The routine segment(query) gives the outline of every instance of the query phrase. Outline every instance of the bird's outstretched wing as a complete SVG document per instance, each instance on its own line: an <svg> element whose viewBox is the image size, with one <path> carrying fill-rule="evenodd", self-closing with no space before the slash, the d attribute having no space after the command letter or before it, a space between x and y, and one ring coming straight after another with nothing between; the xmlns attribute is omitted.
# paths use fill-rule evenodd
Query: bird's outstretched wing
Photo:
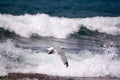
<svg viewBox="0 0 120 80"><path fill-rule="evenodd" d="M54 47L56 51L57 54L60 55L61 59L64 64L64 66L65 64L67 68L68 66L68 62L64 52L59 46L55 47Z"/></svg>
<svg viewBox="0 0 120 80"><path fill-rule="evenodd" d="M67 68L69 66L68 63L67 59L63 50L61 50L63 49L58 46L56 46L54 47L47 48L48 50L48 54L53 54L55 52L59 55L61 59L64 64L64 66L65 64Z"/></svg>
<svg viewBox="0 0 120 80"><path fill-rule="evenodd" d="M67 68L69 66L68 63L67 59L65 55L60 55L62 62L63 60L64 66L65 64Z"/></svg>

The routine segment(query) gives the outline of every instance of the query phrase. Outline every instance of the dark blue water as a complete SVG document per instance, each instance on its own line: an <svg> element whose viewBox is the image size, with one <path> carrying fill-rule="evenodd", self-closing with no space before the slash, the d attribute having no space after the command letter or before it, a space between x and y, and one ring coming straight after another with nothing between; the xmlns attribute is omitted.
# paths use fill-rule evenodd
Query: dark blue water
<svg viewBox="0 0 120 80"><path fill-rule="evenodd" d="M91 19L91 20L88 21L92 21L91 17L96 19L92 26L96 27L98 26L94 26L94 25L99 24L99 17L98 20L96 16L101 17L102 17L106 18L102 20L108 19L107 20L107 21L103 23L102 23L99 25L103 24L103 26L102 26L105 30L110 28L106 28L106 23L111 17L111 21L114 16L119 19L115 20L112 21L113 23L119 21L120 11L120 0L33 0L0 0L0 4L1 24L3 23L3 25L0 25L0 37L1 39L5 37L9 38L22 37L20 32L20 35L19 33L13 30L9 30L10 28L9 26L6 31L5 25L6 25L16 28L14 27L18 27L19 25L17 26L18 23L17 22L17 16L23 16L22 21L21 18L18 22L20 21L20 24L24 22L24 14L29 14L30 16L38 14L45 14L50 16L50 18L54 17L58 17L58 18L62 17L69 18L74 18L78 19L81 18L85 19L87 17ZM109 30L108 32L104 31L104 29L101 33L101 30L96 28L95 30L90 27L88 29L88 25L84 24L85 23L78 25L80 26L82 25L79 30L75 32L68 35L67 37L70 38L81 39L85 40L87 39L91 41L92 40L110 40L114 41L115 39L118 43L119 38L120 40L119 34L119 30L117 32L117 29L116 30L117 36L115 35L116 36L112 35L116 32L112 32L112 34L110 29L110 34L109 36ZM4 23L4 14L9 15L16 17L16 18L14 18L10 17L7 21L7 17L6 20L7 22ZM119 22L114 25L113 26L117 27L119 29L120 26L120 24ZM37 32L36 35L32 35L34 37L40 37L41 35L40 36ZM22 25L28 26L30 24L25 24L29 22L26 22ZM108 22L107 26L112 25L111 22ZM52 21L58 25L60 25L54 21L56 20L54 20ZM12 21L14 21L9 24L9 20ZM46 20L44 24L48 24ZM36 24L39 26L39 22ZM32 27L34 27L34 24L32 24ZM28 20L32 18L27 17L30 18L26 20ZM46 27L46 31L50 32L48 31ZM34 32L32 32L32 34L36 33ZM11 25L11 24L15 24L15 25ZM50 25L48 27L52 25L50 23ZM51 37L55 37L57 36L53 36ZM101 18L100 21L102 21ZM70 24L69 27L71 27ZM25 30L24 28L23 30ZM42 37L44 37L43 35ZM61 20L62 22L62 19ZM37 23L37 20L36 21ZM36 31L36 28L35 29Z"/></svg>
<svg viewBox="0 0 120 80"><path fill-rule="evenodd" d="M0 0L0 13L5 14L9 14L18 15L27 14L25 13L30 14L43 13L48 14L52 16L56 16L69 17L77 17L75 18L82 17L86 17L103 16L120 16L120 0L33 0L35 1L31 0Z"/></svg>
<svg viewBox="0 0 120 80"><path fill-rule="evenodd" d="M109 34L109 31L104 33L104 30L108 29L110 29L105 27L113 24L111 24L111 23L112 18L115 17L119 19L115 20L112 21L113 23L119 21L120 11L120 0L33 0L35 1L29 0L0 0L0 4L1 24L3 23L3 25L0 25L0 38L3 39L9 38L24 37L21 33L15 31L13 30L18 28L21 27L23 27L23 28L20 29L23 30L23 33L27 31L26 30L23 26L19 26L19 23L16 22L20 22L20 24L22 24L26 26L29 26L29 24L25 24L30 22L25 22L26 21L32 18L28 18L33 15L33 18L39 14L45 14L50 16L50 18L54 17L61 18L59 17L64 17L69 19L76 18L74 19L79 19L81 18L86 19L87 17L91 19L90 22L94 16L96 20L95 21L97 22L92 23L93 25L90 25L96 27L96 29L95 30L90 27L88 29L88 25L84 24L85 23L78 25L80 26L82 25L79 30L73 33L72 32L66 37L68 38L66 41L69 39L78 39L76 43L79 48L82 47L78 45L80 45L87 46L92 44L88 44L92 41L99 42L97 43L93 43L97 46L101 46L105 45L103 44L104 42L115 41L117 44L120 38L119 35L119 31L115 30L118 35L112 35L116 32L113 32ZM94 25L98 24L99 24L99 20L101 21L100 17L104 17L105 19L102 20L104 20L107 19L108 20L103 22L105 23L100 23L100 25L102 24L103 26L100 26L104 28L103 33L99 28L97 29L97 26L99 25L95 26ZM37 32L32 32L32 35L28 37L30 38L39 39L41 40L42 39L40 38L45 36L41 36L41 32L40 34L36 33ZM6 20L3 16L5 15L3 14L15 16L14 17L16 18L11 17L8 19L7 17ZM120 23L119 22L112 26L118 27L119 30L120 24ZM52 35L55 34L54 29L52 34L49 36L48 37L57 37L57 38L59 37ZM17 16L22 16L24 17L19 20L17 20ZM26 19L25 14L28 14L31 15L26 17L29 19L25 20L25 21L23 20ZM33 24L30 25L36 30L38 29L36 27L34 28L34 22ZM106 23L109 19L110 18L111 18L110 22L107 22L110 24L105 25ZM43 20L40 17L37 21L36 19L35 22ZM84 44L79 44L79 42L81 43L81 41L78 41L79 40L84 40L82 41ZM54 26L59 25L59 24L55 22L55 20L52 21L57 24ZM44 21L44 24L47 24L48 24L46 19L46 21ZM7 31L6 29L5 25L8 25ZM39 26L40 25L39 22L37 23L35 23L36 24ZM49 32L49 29L46 28L46 31ZM51 28L51 24L47 26ZM67 22L63 24L69 23L70 22L65 21ZM44 28L44 26L43 24L43 26L40 30ZM14 28L11 30L10 26ZM63 40L63 44L65 42L64 38ZM52 41L56 43L57 40L55 41L56 40ZM4 20L8 22L6 22L4 24ZM97 16L99 17L98 20L96 16ZM60 19L61 21L63 20L61 19ZM11 24L8 23L11 22ZM68 26L71 27L71 25ZM86 42L83 41L86 40ZM16 25L11 25L14 24ZM57 26L60 27L62 26ZM112 31L111 29L110 32ZM60 41L61 43L61 38ZM16 26L17 28L15 28ZM61 28L60 30L62 30ZM61 34L60 32L59 34ZM74 41L76 42L76 40ZM87 41L87 45L86 43ZM54 43L53 45L55 45ZM62 43L61 45L63 45ZM35 33L35 36L34 34ZM119 48L119 45L118 46Z"/></svg>

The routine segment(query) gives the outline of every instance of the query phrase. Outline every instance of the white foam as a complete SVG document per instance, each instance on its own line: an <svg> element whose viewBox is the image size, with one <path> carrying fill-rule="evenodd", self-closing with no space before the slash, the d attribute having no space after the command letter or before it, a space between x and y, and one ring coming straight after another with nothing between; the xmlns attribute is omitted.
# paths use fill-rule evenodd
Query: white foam
<svg viewBox="0 0 120 80"><path fill-rule="evenodd" d="M9 40L4 43L0 43L0 75L2 75L2 73L6 74L10 72L22 72L27 73L25 72L36 73L42 73L50 75L68 76L86 77L102 77L106 76L111 77L116 77L120 78L120 69L119 71L120 65L120 60L116 58L119 56L116 53L117 49L114 46L110 47L111 46L103 48L104 52L101 54L94 54L88 50L83 50L78 53L80 54L71 54L67 53L66 55L68 59L69 65L69 66L67 69L65 66L60 59L60 58L57 54L49 55L45 53L35 53L34 51L30 50L25 50L20 48L16 48L14 44L15 43L10 40Z"/></svg>
<svg viewBox="0 0 120 80"><path fill-rule="evenodd" d="M0 27L1 27L5 29L9 29L7 30L13 31L17 34L24 37L29 37L33 34L37 34L41 36L49 37L50 36L58 38L65 38L70 34L76 32L80 29L81 26L84 26L89 29L95 31L93 30L98 30L98 32L106 33L108 34L115 35L119 35L120 33L120 17L100 17L84 18L72 18L56 17L52 17L46 14L42 14L30 15L28 14L16 16L7 14L0 14Z"/></svg>

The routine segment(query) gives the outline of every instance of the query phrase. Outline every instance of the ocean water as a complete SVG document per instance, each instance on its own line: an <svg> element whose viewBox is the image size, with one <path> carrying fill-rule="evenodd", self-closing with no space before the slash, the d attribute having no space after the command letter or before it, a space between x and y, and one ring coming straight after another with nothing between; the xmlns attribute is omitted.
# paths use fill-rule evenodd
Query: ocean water
<svg viewBox="0 0 120 80"><path fill-rule="evenodd" d="M51 75L63 76L82 77L115 77L120 78L120 0L33 0L0 0L0 75L3 76L13 72L30 73L41 73ZM65 48L64 50L66 54L68 60L69 66L67 69L62 62L60 58L57 54L47 55L47 48L52 46L61 46Z"/></svg>

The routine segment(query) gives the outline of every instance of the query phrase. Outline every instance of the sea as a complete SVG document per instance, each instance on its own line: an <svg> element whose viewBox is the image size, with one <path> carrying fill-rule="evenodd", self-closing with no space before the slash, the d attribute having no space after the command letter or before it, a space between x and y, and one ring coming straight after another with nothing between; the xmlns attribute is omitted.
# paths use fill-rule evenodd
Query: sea
<svg viewBox="0 0 120 80"><path fill-rule="evenodd" d="M120 78L120 0L0 0L0 76L8 75L6 74L11 73L37 73L50 75L57 76L80 77L113 77ZM55 54L48 55L47 47L57 46L64 47L64 51L68 61L69 66L67 68L63 63L59 55Z"/></svg>

